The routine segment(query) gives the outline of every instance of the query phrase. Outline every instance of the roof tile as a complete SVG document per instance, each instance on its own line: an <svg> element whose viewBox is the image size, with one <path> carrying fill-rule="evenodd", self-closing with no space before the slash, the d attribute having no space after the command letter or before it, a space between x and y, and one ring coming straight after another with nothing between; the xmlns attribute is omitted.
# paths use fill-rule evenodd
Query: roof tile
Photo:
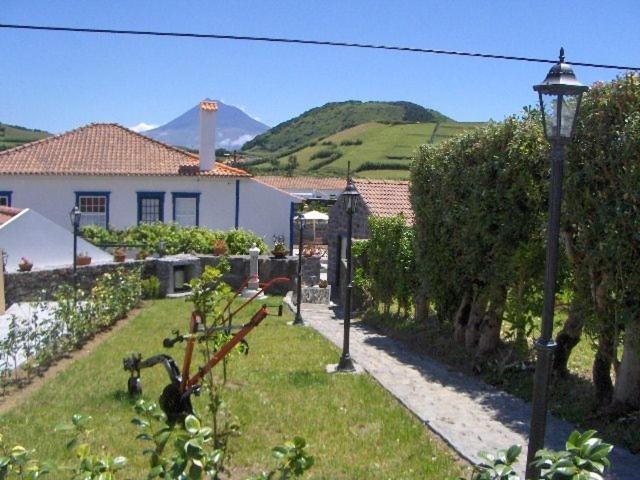
<svg viewBox="0 0 640 480"><path fill-rule="evenodd" d="M346 186L346 180L343 178L328 177L294 176L290 177L284 176L261 176L255 178L266 184L283 190L298 189L331 190L343 190Z"/></svg>
<svg viewBox="0 0 640 480"><path fill-rule="evenodd" d="M0 152L0 175L23 174L52 175L83 175L170 176L195 175L209 177L247 177L251 175L243 170L216 162L213 170L200 172L198 156L139 134L117 124L96 124L87 125L60 135L49 137Z"/></svg>
<svg viewBox="0 0 640 480"><path fill-rule="evenodd" d="M354 179L354 183L364 202L367 206L371 215L381 217L389 217L401 214L405 216L407 224L412 225L414 221L414 213L411 204L408 181L374 180Z"/></svg>

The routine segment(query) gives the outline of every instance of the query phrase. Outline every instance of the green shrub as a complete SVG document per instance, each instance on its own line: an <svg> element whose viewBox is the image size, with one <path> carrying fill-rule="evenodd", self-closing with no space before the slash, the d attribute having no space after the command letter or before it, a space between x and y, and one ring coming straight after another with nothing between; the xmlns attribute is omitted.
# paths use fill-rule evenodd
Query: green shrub
<svg viewBox="0 0 640 480"><path fill-rule="evenodd" d="M311 155L310 160L329 158L330 157L335 153L335 150L331 149L323 149L318 151Z"/></svg>
<svg viewBox="0 0 640 480"><path fill-rule="evenodd" d="M150 277L141 281L142 295L142 299L155 299L160 298L160 283L159 279L155 276L150 276Z"/></svg>
<svg viewBox="0 0 640 480"><path fill-rule="evenodd" d="M407 170L411 167L406 163L390 162L376 162L366 161L359 165L354 171L359 172L369 170Z"/></svg>
<svg viewBox="0 0 640 480"><path fill-rule="evenodd" d="M183 227L176 224L157 222L149 224L143 224L123 230L114 230L108 231L100 227L85 227L82 232L86 232L85 238L95 244L103 244L107 238L109 242L120 243L137 246L147 251L159 253L160 241L164 242L164 254L171 255L185 253L207 254L212 252L213 246L218 240L224 240L229 248L229 254L233 255L246 254L255 242L263 254L267 252L267 245L261 237L249 231L244 230L216 231L203 227Z"/></svg>
<svg viewBox="0 0 640 480"><path fill-rule="evenodd" d="M364 142L360 139L355 139L353 140L347 139L340 142L341 147L342 146L349 146L362 145L363 143Z"/></svg>
<svg viewBox="0 0 640 480"><path fill-rule="evenodd" d="M308 171L314 171L318 170L323 167L332 163L338 159L343 155L340 151L336 151L328 158L322 160L316 163L315 163L308 168Z"/></svg>

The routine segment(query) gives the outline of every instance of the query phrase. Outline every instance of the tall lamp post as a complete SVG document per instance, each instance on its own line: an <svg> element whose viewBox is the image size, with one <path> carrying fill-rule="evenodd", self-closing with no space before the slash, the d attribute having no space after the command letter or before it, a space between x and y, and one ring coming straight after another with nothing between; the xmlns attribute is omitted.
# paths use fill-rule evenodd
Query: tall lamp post
<svg viewBox="0 0 640 480"><path fill-rule="evenodd" d="M296 314L292 325L303 325L304 323L301 314L302 292L302 261L303 241L303 237L306 220L304 216L304 207L302 207L297 218L299 229L299 250L298 254L297 277L297 297Z"/></svg>
<svg viewBox="0 0 640 480"><path fill-rule="evenodd" d="M347 277L346 294L344 309L344 325L343 348L340 360L337 367L337 371L342 372L354 372L355 368L349 352L352 293L352 255L353 215L356 210L358 198L360 195L355 186L349 174L346 188L341 195L343 200L345 209L348 216L347 238L346 249L347 262L346 273Z"/></svg>
<svg viewBox="0 0 640 480"><path fill-rule="evenodd" d="M76 287L77 267L77 240L80 226L81 212L77 205L69 212L69 216L73 229L73 278L74 288Z"/></svg>
<svg viewBox="0 0 640 480"><path fill-rule="evenodd" d="M541 334L535 345L537 352L537 361L534 379L531 422L528 449L526 478L538 478L539 470L532 465L537 451L544 447L548 401L548 391L553 355L556 345L552 338L555 301L560 223L565 147L572 137L582 97L589 88L578 82L570 65L564 62L564 49L561 49L558 63L553 66L542 83L532 88L538 92L545 136L551 145L551 180L548 216L547 245L544 284L544 301Z"/></svg>

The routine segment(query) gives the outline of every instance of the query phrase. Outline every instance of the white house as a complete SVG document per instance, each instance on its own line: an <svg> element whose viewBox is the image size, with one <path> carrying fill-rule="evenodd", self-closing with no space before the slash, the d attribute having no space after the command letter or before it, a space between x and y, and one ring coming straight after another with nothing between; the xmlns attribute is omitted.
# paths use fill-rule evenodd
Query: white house
<svg viewBox="0 0 640 480"><path fill-rule="evenodd" d="M18 271L18 264L23 256L33 263L34 269L67 266L73 264L73 233L30 209L22 209L0 206L0 247L7 255L7 261L6 272ZM78 238L78 252L86 253L91 256L93 263L112 262L112 255L94 246L83 239Z"/></svg>
<svg viewBox="0 0 640 480"><path fill-rule="evenodd" d="M293 195L255 180L245 171L217 162L215 158L215 121L217 106L216 102L201 102L201 143L198 156L141 135L116 124L90 124L60 135L51 137L0 152L0 205L30 207L62 226L71 230L68 212L76 205L81 209L83 225L92 224L122 228L146 222L176 222L182 225L196 225L225 230L239 228L250 230L270 241L274 235L284 235L290 244L295 206L301 200Z"/></svg>

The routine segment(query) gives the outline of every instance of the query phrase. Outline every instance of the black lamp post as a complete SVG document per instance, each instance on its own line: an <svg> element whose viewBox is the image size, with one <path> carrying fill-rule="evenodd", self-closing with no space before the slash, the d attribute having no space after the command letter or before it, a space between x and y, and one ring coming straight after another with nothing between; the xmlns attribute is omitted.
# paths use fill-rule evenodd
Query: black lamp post
<svg viewBox="0 0 640 480"><path fill-rule="evenodd" d="M2 271L6 273L6 269L8 260L8 256L7 252L3 249L0 249L2 257L1 259L2 263Z"/></svg>
<svg viewBox="0 0 640 480"><path fill-rule="evenodd" d="M555 301L558 254L565 146L570 141L573 134L582 96L589 88L578 82L570 65L564 62L564 49L561 49L558 63L553 66L542 83L533 87L538 92L545 136L551 145L551 185L550 189L544 288L544 301L541 334L535 345L537 352L537 362L534 379L531 423L528 449L526 478L538 478L539 470L531 465L535 458L535 453L544 446L548 400L548 389L554 350L556 345L552 338Z"/></svg>
<svg viewBox="0 0 640 480"><path fill-rule="evenodd" d="M81 212L77 204L69 213L70 221L73 227L73 272L74 288L76 283L77 263L77 240L80 226Z"/></svg>
<svg viewBox="0 0 640 480"><path fill-rule="evenodd" d="M297 277L297 297L296 314L292 325L303 325L304 323L301 314L302 292L302 261L303 241L303 237L306 220L304 216L304 208L301 207L297 220L299 228L299 250L298 254Z"/></svg>
<svg viewBox="0 0 640 480"><path fill-rule="evenodd" d="M337 371L344 372L354 372L355 368L349 352L349 344L351 316L352 288L352 245L353 215L356 210L358 198L360 196L349 174L346 188L342 194L343 203L348 216L347 239L346 247L347 263L346 272L347 276L346 295L344 309L344 327L343 348L340 360L337 367Z"/></svg>

